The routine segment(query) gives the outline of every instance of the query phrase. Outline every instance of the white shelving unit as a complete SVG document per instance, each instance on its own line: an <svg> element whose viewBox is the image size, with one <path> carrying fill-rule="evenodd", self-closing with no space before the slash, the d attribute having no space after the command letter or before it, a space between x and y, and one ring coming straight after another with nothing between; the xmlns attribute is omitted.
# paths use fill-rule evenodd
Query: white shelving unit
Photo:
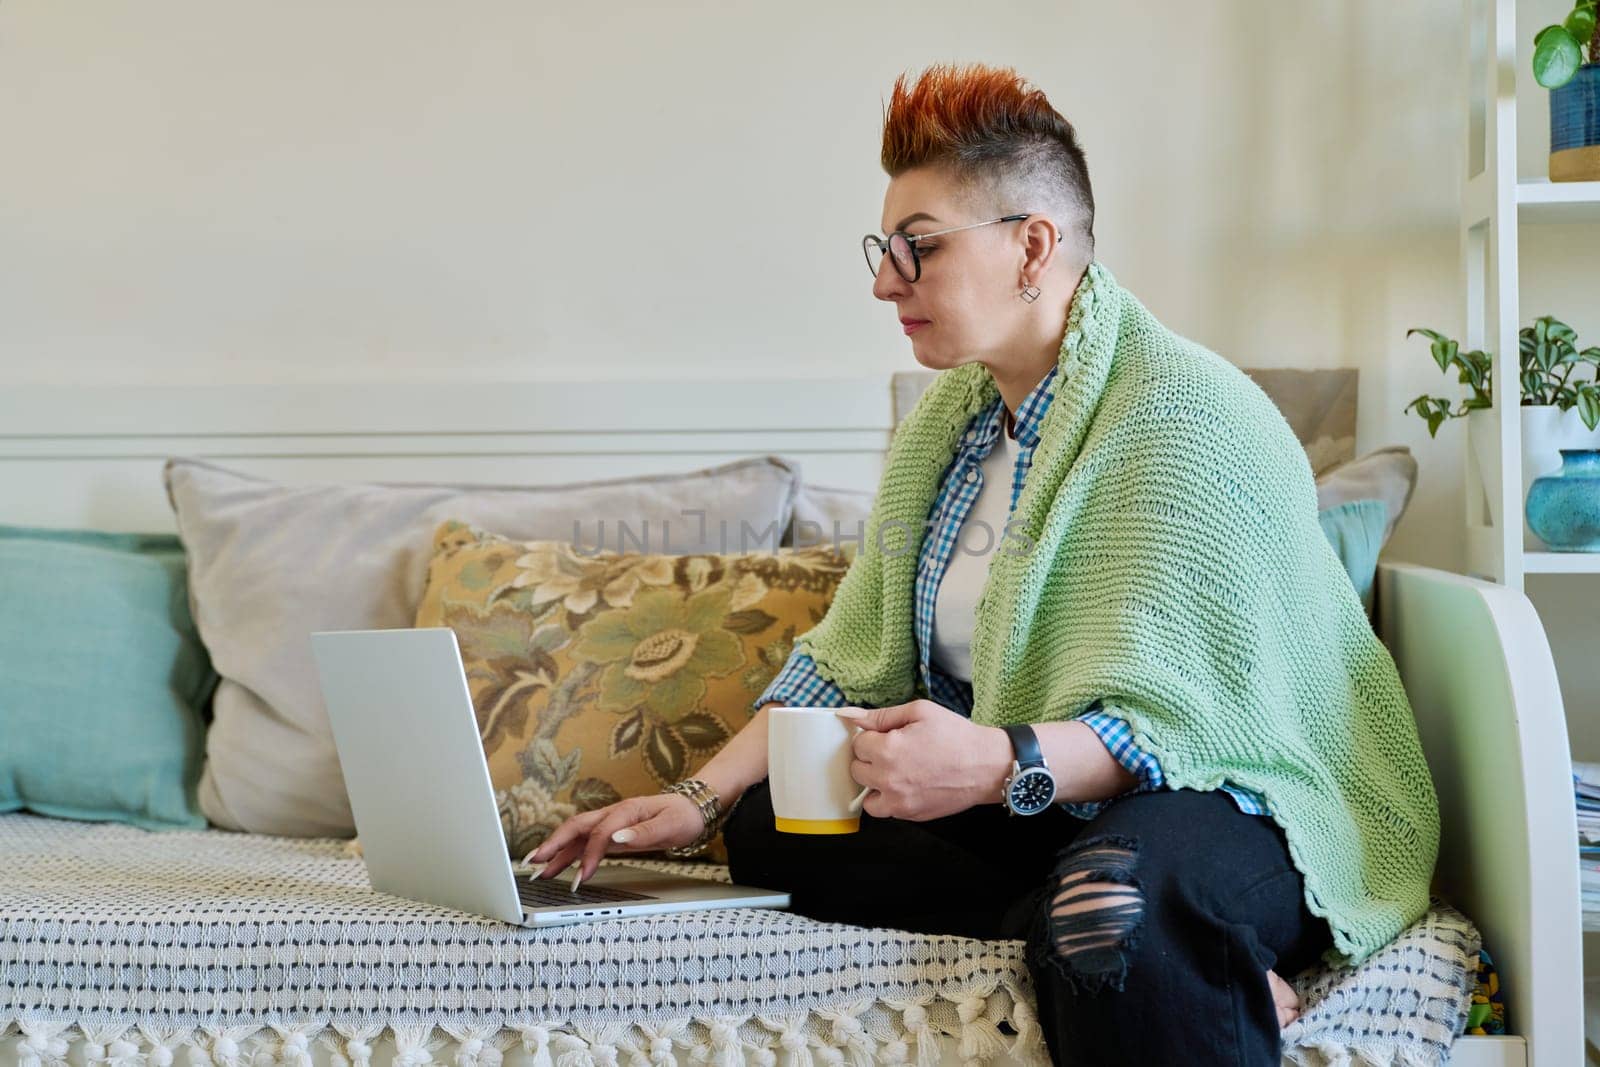
<svg viewBox="0 0 1600 1067"><path fill-rule="evenodd" d="M1493 405L1486 416L1494 443L1486 469L1480 466L1476 447L1466 447L1467 570L1473 575L1523 591L1525 576L1544 574L1600 576L1600 553L1560 553L1525 549L1523 528L1524 500L1518 342L1520 324L1519 261L1521 228L1525 227L1600 223L1600 182L1553 183L1544 178L1519 178L1517 165L1516 88L1520 79L1531 78L1531 39L1519 56L1515 0L1465 0L1468 38L1468 138L1465 174L1461 192L1460 251L1466 346L1491 352L1494 366ZM1585 943L1586 1062L1600 1063L1600 980L1596 980L1598 942L1576 929L1571 934ZM1490 520L1491 510L1505 518L1498 526ZM1550 767L1566 763L1552 752Z"/></svg>
<svg viewBox="0 0 1600 1067"><path fill-rule="evenodd" d="M1465 347L1488 350L1494 358L1493 406L1488 413L1498 444L1488 471L1480 468L1474 449L1468 447L1466 486L1467 560L1469 573L1523 591L1525 574L1600 574L1600 553L1565 553L1526 551L1522 531L1526 487L1522 485L1520 393L1518 388L1519 276L1519 229L1525 225L1600 223L1600 182L1553 183L1544 179L1519 179L1517 173L1516 80L1531 77L1531 54L1518 55L1515 0L1466 0L1468 39L1468 140L1460 219L1462 283L1465 301ZM1495 510L1506 519L1497 527L1492 522L1479 486L1501 505Z"/></svg>

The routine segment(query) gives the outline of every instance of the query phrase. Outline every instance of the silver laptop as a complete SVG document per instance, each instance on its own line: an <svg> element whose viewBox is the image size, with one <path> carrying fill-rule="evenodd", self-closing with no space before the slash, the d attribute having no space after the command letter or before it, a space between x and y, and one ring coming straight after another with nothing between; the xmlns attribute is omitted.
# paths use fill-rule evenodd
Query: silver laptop
<svg viewBox="0 0 1600 1067"><path fill-rule="evenodd" d="M728 907L787 907L789 894L631 868L603 866L574 893L569 879L535 880L512 869L455 634L448 628L313 632L311 643L364 858L374 890L527 926L547 926L609 918Z"/></svg>

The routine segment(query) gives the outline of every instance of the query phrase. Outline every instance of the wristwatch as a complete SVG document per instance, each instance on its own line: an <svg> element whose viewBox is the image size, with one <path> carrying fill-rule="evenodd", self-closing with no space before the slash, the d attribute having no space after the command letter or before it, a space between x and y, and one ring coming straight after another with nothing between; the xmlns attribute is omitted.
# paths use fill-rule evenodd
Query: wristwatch
<svg viewBox="0 0 1600 1067"><path fill-rule="evenodd" d="M1003 789L1003 802L1012 815L1033 815L1044 811L1055 799L1056 783L1043 755L1033 728L1025 724L1014 724L1003 727L1009 736L1015 753L1012 773L1006 778Z"/></svg>

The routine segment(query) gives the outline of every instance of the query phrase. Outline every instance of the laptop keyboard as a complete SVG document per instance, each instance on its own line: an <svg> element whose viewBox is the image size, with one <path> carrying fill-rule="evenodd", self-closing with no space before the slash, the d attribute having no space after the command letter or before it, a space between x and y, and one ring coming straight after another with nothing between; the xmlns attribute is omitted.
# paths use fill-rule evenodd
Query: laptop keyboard
<svg viewBox="0 0 1600 1067"><path fill-rule="evenodd" d="M518 877L516 882L521 903L530 907L560 906L658 899L651 895L638 893L607 886L580 885L576 893L572 891L570 881L558 878L536 880L529 877Z"/></svg>

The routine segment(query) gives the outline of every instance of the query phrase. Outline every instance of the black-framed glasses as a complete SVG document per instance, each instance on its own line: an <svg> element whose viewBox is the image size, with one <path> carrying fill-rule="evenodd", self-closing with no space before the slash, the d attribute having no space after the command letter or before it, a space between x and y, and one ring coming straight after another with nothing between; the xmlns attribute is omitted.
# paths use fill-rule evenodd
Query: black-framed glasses
<svg viewBox="0 0 1600 1067"><path fill-rule="evenodd" d="M1012 214L1012 215L924 234L913 235L900 231L893 232L886 239L870 233L864 236L862 246L871 275L876 279L884 256L888 254L897 272L907 283L915 283L920 277L921 266L917 243L923 239L1004 222L1021 221L1035 213ZM1058 242L1065 236L1058 234Z"/></svg>

